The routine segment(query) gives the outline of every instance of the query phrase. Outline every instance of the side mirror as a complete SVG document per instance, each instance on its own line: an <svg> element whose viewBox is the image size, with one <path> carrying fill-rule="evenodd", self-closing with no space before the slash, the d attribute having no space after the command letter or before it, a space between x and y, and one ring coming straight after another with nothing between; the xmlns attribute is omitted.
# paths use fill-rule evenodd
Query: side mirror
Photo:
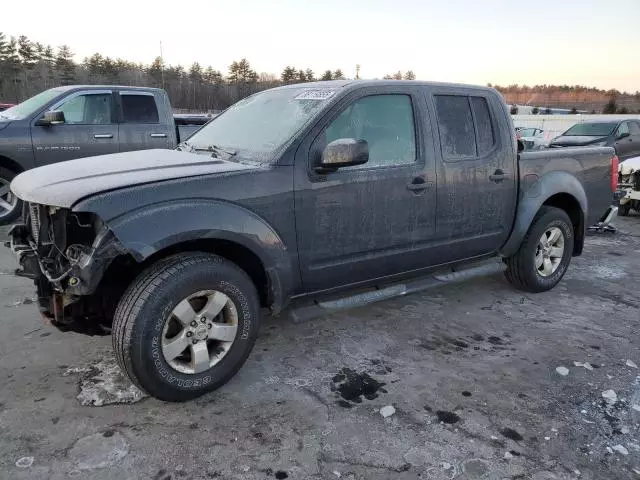
<svg viewBox="0 0 640 480"><path fill-rule="evenodd" d="M63 124L65 123L65 117L63 111L46 111L42 119L38 120L37 125L43 126Z"/></svg>
<svg viewBox="0 0 640 480"><path fill-rule="evenodd" d="M367 140L358 140L351 138L344 138L338 139L328 144L323 151L320 164L314 168L319 173L329 173L334 172L339 168L364 164L369 160L369 152Z"/></svg>
<svg viewBox="0 0 640 480"><path fill-rule="evenodd" d="M523 141L519 139L517 139L517 149L518 153L519 153L525 150L525 145Z"/></svg>
<svg viewBox="0 0 640 480"><path fill-rule="evenodd" d="M630 136L630 133L628 132L624 132L617 135L616 139L622 139Z"/></svg>

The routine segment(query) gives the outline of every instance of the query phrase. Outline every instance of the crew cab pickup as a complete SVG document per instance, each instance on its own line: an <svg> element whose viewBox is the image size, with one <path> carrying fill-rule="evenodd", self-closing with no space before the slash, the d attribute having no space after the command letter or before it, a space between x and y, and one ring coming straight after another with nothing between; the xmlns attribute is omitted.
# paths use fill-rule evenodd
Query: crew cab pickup
<svg viewBox="0 0 640 480"><path fill-rule="evenodd" d="M21 208L20 201L9 192L9 184L16 175L26 170L39 166L77 158L135 150L164 148L173 150L180 141L180 136L184 139L209 120L205 115L179 116L174 120L168 96L164 90L150 88L119 86L89 86L78 85L49 89L0 113L0 224L8 224L20 215Z"/></svg>
<svg viewBox="0 0 640 480"><path fill-rule="evenodd" d="M10 231L10 246L21 264L18 274L35 279L41 314L62 330L111 333L118 363L135 384L155 397L170 401L183 401L220 387L240 369L255 343L263 312L279 313L285 308L297 320L502 270L515 287L531 292L547 291L561 281L573 256L582 254L586 229L610 207L617 176L617 160L611 147L548 150L519 154L510 115L500 95L491 88L411 81L334 81L279 87L243 99L207 124L175 150L149 150L86 158L24 172L11 183L12 191L26 203L23 222Z"/></svg>

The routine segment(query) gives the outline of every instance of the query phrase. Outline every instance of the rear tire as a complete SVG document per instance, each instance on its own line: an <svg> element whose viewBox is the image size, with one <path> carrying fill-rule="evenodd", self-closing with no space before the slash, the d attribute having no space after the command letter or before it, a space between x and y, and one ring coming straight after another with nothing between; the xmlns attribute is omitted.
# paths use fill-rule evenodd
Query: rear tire
<svg viewBox="0 0 640 480"><path fill-rule="evenodd" d="M543 206L534 219L517 253L505 260L507 267L505 274L507 279L517 288L524 291L535 293L547 291L556 286L563 277L570 263L573 252L574 242L574 233L572 223L567 213L560 209L553 207Z"/></svg>
<svg viewBox="0 0 640 480"><path fill-rule="evenodd" d="M224 258L206 253L182 253L161 260L140 275L128 289L120 301L114 316L112 339L116 357L121 368L137 386L156 398L167 401L186 401L217 389L231 379L245 362L256 340L260 323L260 311L259 298L254 284L244 271Z"/></svg>
<svg viewBox="0 0 640 480"><path fill-rule="evenodd" d="M8 189L11 181L18 175L14 172L0 166L0 225L6 225L11 223L19 217L22 211L22 202Z"/></svg>

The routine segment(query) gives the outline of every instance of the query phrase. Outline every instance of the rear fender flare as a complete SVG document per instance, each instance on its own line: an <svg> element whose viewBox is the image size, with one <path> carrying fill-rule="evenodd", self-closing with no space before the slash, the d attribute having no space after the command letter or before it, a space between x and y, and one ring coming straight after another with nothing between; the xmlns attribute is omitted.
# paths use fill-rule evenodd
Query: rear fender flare
<svg viewBox="0 0 640 480"><path fill-rule="evenodd" d="M237 243L253 252L261 261L268 278L275 309L279 310L287 300L292 290L294 272L290 254L281 238L261 217L243 207L226 202L199 199L164 202L132 211L107 222L107 226L113 232L124 249L140 262L169 247L182 243L195 240L225 240Z"/></svg>
<svg viewBox="0 0 640 480"><path fill-rule="evenodd" d="M505 257L511 256L517 252L537 213L547 200L557 194L569 194L580 204L582 217L580 228L585 229L584 220L587 216L588 207L587 196L581 183L575 176L566 172L556 171L545 174L527 188L526 182L520 184L528 189L520 195L515 219L511 234L500 250L501 255ZM584 232L575 232L580 234L582 239Z"/></svg>

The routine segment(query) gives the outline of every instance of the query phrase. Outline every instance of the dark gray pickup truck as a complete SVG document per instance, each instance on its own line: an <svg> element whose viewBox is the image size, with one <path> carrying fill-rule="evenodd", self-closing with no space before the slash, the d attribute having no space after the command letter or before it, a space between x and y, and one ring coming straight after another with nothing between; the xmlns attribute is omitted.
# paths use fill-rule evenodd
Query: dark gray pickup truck
<svg viewBox="0 0 640 480"><path fill-rule="evenodd" d="M35 167L77 158L135 150L161 148L174 149L180 141L180 137L185 138L209 119L204 116L173 116L168 96L164 90L140 87L75 85L50 89L0 113L0 224L6 224L18 217L21 210L20 201L9 192L9 184L17 174Z"/></svg>
<svg viewBox="0 0 640 480"><path fill-rule="evenodd" d="M201 129L176 150L151 150L82 159L35 169L17 176L10 188L25 204L23 223L12 227L10 245L22 267L16 273L35 279L41 314L62 330L111 333L119 365L141 389L161 399L175 401L190 399L221 386L235 374L248 357L258 334L263 308L277 314L286 306L294 320L504 270L513 286L531 292L547 291L561 281L573 256L582 254L586 227L595 223L611 204L617 160L611 147L577 148L519 154L512 122L501 96L493 89L449 84L391 81L338 81L280 87L241 100Z"/></svg>

